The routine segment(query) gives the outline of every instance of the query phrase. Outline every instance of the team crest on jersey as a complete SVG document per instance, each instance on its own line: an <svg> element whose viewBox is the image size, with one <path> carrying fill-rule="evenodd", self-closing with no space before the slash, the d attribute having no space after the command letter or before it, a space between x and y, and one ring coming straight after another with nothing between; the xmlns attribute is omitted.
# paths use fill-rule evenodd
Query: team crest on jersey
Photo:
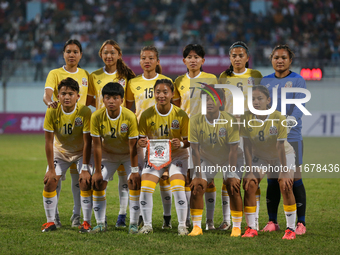
<svg viewBox="0 0 340 255"><path fill-rule="evenodd" d="M128 125L124 123L123 123L120 128L121 132L122 133L126 133L128 130Z"/></svg>
<svg viewBox="0 0 340 255"><path fill-rule="evenodd" d="M163 157L165 152L165 147L161 146L156 146L155 149L155 157Z"/></svg>
<svg viewBox="0 0 340 255"><path fill-rule="evenodd" d="M78 116L75 120L75 127L81 127L83 124L82 119L79 117Z"/></svg>
<svg viewBox="0 0 340 255"><path fill-rule="evenodd" d="M179 129L180 125L178 120L173 120L171 125L171 129Z"/></svg>
<svg viewBox="0 0 340 255"><path fill-rule="evenodd" d="M227 131L225 128L220 128L219 131L219 137L226 137Z"/></svg>
<svg viewBox="0 0 340 255"><path fill-rule="evenodd" d="M248 86L253 86L255 84L254 79L253 77L249 77L248 80Z"/></svg>
<svg viewBox="0 0 340 255"><path fill-rule="evenodd" d="M86 78L82 78L82 85L87 87L88 86L88 82Z"/></svg>
<svg viewBox="0 0 340 255"><path fill-rule="evenodd" d="M270 126L269 134L272 135L277 135L278 134L278 130L277 130L276 126L272 126L271 128Z"/></svg>
<svg viewBox="0 0 340 255"><path fill-rule="evenodd" d="M292 83L293 82L289 81L287 83L286 81L285 88L292 88Z"/></svg>
<svg viewBox="0 0 340 255"><path fill-rule="evenodd" d="M117 82L124 87L125 87L125 83L126 85L125 80L126 79L121 79Z"/></svg>

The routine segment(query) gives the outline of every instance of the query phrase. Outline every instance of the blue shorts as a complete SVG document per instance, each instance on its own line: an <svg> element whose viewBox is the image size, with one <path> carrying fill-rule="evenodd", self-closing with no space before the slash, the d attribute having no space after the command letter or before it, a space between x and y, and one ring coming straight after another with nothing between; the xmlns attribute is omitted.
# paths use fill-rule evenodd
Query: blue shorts
<svg viewBox="0 0 340 255"><path fill-rule="evenodd" d="M303 162L302 157L303 159L303 140L299 140L301 141L291 141L293 142L288 141L293 148L294 148L295 154L295 162L296 166L300 166Z"/></svg>

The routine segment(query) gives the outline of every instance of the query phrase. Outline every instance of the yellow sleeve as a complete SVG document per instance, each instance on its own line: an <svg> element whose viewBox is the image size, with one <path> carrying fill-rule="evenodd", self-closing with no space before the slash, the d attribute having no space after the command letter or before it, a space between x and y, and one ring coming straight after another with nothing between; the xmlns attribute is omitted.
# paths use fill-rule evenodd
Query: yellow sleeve
<svg viewBox="0 0 340 255"><path fill-rule="evenodd" d="M132 94L131 85L131 80L130 80L127 85L126 92L126 100L131 102L135 101L134 96L133 92Z"/></svg>
<svg viewBox="0 0 340 255"><path fill-rule="evenodd" d="M233 125L228 128L228 143L230 144L235 143L240 141L240 138L238 125ZM237 121L235 117L232 118L233 122L234 123L238 122Z"/></svg>
<svg viewBox="0 0 340 255"><path fill-rule="evenodd" d="M181 128L181 134L182 138L188 138L188 131L189 119L186 113L183 111L184 113L184 117L183 115L181 126L180 124Z"/></svg>
<svg viewBox="0 0 340 255"><path fill-rule="evenodd" d="M91 119L91 110L88 108L87 108L84 116L84 120L83 133L89 133L90 131L91 125L90 127Z"/></svg>
<svg viewBox="0 0 340 255"><path fill-rule="evenodd" d="M52 108L48 108L45 115L44 124L44 130L47 131L54 132L53 122L52 117L52 111L56 111L51 109L54 109Z"/></svg>
<svg viewBox="0 0 340 255"><path fill-rule="evenodd" d="M287 138L287 128L282 125L281 126L282 121L286 119L286 118L284 115L280 115L280 122L278 126L278 133L277 140L286 140Z"/></svg>
<svg viewBox="0 0 340 255"><path fill-rule="evenodd" d="M91 117L91 121L90 128L91 136L98 137L100 137L99 126L98 120L96 114L93 114Z"/></svg>
<svg viewBox="0 0 340 255"><path fill-rule="evenodd" d="M146 112L142 113L141 117L139 121L139 127L138 125L139 131L139 135L142 136L147 136L147 127L145 114L144 113Z"/></svg>
<svg viewBox="0 0 340 255"><path fill-rule="evenodd" d="M131 138L138 138L139 134L137 120L136 115L135 117L134 113L130 120L130 124L128 137Z"/></svg>
<svg viewBox="0 0 340 255"><path fill-rule="evenodd" d="M96 95L94 82L93 73L91 73L91 75L89 77L88 93L89 96L94 96Z"/></svg>
<svg viewBox="0 0 340 255"><path fill-rule="evenodd" d="M239 133L240 132L239 136L247 138L249 138L249 135L246 128L245 129L244 125L240 125L240 129ZM245 119L245 115L242 115L240 121L242 124L243 122L246 123Z"/></svg>
<svg viewBox="0 0 340 255"><path fill-rule="evenodd" d="M45 88L46 90L46 88L50 88L54 91L58 90L57 89L58 84L57 83L56 75L53 70L51 71L50 71L46 79Z"/></svg>
<svg viewBox="0 0 340 255"><path fill-rule="evenodd" d="M189 142L192 143L199 143L198 138L197 130L197 126L198 126L196 122L195 124L195 120L190 120L189 123Z"/></svg>

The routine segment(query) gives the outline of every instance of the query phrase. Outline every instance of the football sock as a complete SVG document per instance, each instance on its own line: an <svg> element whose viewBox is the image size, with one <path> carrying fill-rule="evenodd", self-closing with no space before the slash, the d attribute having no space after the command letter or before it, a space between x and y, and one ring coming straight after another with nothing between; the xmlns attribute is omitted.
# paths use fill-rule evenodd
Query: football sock
<svg viewBox="0 0 340 255"><path fill-rule="evenodd" d="M92 190L87 190L89 191L80 191L81 199L81 206L83 213L83 220L88 222L91 226L92 207Z"/></svg>
<svg viewBox="0 0 340 255"><path fill-rule="evenodd" d="M43 190L43 200L45 212L47 220L47 222L54 222L55 216L55 212L57 204L57 195L56 191L50 192Z"/></svg>
<svg viewBox="0 0 340 255"><path fill-rule="evenodd" d="M296 204L292 205L283 205L286 219L286 223L288 229L289 227L291 230L295 230L296 212Z"/></svg>
<svg viewBox="0 0 340 255"><path fill-rule="evenodd" d="M207 188L205 194L206 212L206 219L209 220L214 220L214 214L216 198L216 187L212 187L214 188Z"/></svg>
<svg viewBox="0 0 340 255"><path fill-rule="evenodd" d="M79 181L79 174L77 170L77 166L74 164L72 164L70 168L71 180L71 184L73 196L74 204L73 210L73 214L75 214L80 215L81 211L81 207Z"/></svg>
<svg viewBox="0 0 340 255"><path fill-rule="evenodd" d="M95 191L94 189L93 194L93 208L97 224L101 224L99 223L105 224L106 206L106 194L105 190L101 191Z"/></svg>
<svg viewBox="0 0 340 255"><path fill-rule="evenodd" d="M175 179L170 182L172 193L174 197L175 204L178 220L178 227L186 226L185 224L187 213L187 202L185 192L185 180Z"/></svg>
<svg viewBox="0 0 340 255"><path fill-rule="evenodd" d="M245 216L247 224L247 226L253 229L255 229L256 225L255 224L256 210L256 206L245 206L244 209Z"/></svg>
<svg viewBox="0 0 340 255"><path fill-rule="evenodd" d="M160 187L160 192L162 200L163 208L163 215L166 216L171 216L172 195L171 190L170 184L170 180L169 178L165 180L161 179L160 179L159 183Z"/></svg>
<svg viewBox="0 0 340 255"><path fill-rule="evenodd" d="M56 190L57 194L57 203L55 209L55 214L59 214L58 207L58 203L61 190L62 184L62 176L59 180L59 182L58 182Z"/></svg>
<svg viewBox="0 0 340 255"><path fill-rule="evenodd" d="M235 211L231 210L231 215L232 219L233 227L236 227L241 229L242 215L242 211Z"/></svg>
<svg viewBox="0 0 340 255"><path fill-rule="evenodd" d="M280 202L280 198L281 196L279 184L277 180L278 179L268 179L267 182L268 182L266 198L267 204L267 210L269 218L269 221L274 221L272 222L277 223L277 216L278 206Z"/></svg>
<svg viewBox="0 0 340 255"><path fill-rule="evenodd" d="M129 190L129 200L130 218L130 224L138 224L139 215L140 213L140 207L139 202L140 194L141 190Z"/></svg>
<svg viewBox="0 0 340 255"><path fill-rule="evenodd" d="M256 210L255 217L255 221L258 222L259 218L259 214L260 204L261 190L259 185L258 188L256 192Z"/></svg>
<svg viewBox="0 0 340 255"><path fill-rule="evenodd" d="M125 169L123 165L120 165L117 170L118 174L118 187L119 195L120 207L119 214L121 214L125 215L127 211L128 202L129 198L129 193L127 175Z"/></svg>
<svg viewBox="0 0 340 255"><path fill-rule="evenodd" d="M193 225L194 226L196 225L201 228L201 223L202 219L203 209L190 209L191 216Z"/></svg>
<svg viewBox="0 0 340 255"><path fill-rule="evenodd" d="M145 180L141 182L140 204L140 206L144 223L144 226L152 226L152 219L153 199L153 195L156 185L156 183L151 181Z"/></svg>
<svg viewBox="0 0 340 255"><path fill-rule="evenodd" d="M185 187L185 191L187 202L187 209L188 207L187 211L188 209L187 214L187 220L190 219L190 205L191 191L190 187L185 186L187 187Z"/></svg>
<svg viewBox="0 0 340 255"><path fill-rule="evenodd" d="M297 208L297 212L298 222L300 222L304 224L305 226L305 221L306 203L306 193L304 185L302 181L302 179L299 180L294 182L293 187L293 192L295 197Z"/></svg>
<svg viewBox="0 0 340 255"><path fill-rule="evenodd" d="M223 218L223 222L226 222L230 224L230 200L226 186L226 185L223 184L222 187L222 204Z"/></svg>

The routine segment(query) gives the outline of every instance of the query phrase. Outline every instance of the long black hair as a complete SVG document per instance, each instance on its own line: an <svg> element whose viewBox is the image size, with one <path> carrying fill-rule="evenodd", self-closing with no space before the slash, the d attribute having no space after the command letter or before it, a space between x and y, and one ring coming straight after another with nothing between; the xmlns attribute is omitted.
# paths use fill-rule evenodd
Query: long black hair
<svg viewBox="0 0 340 255"><path fill-rule="evenodd" d="M248 47L245 43L241 41L238 41L231 45L231 47L229 49L229 55L231 51L231 50L235 48L239 48L240 47L245 49L248 57L249 57L249 51ZM227 76L231 76L233 72L234 68L233 70L233 67L231 63L228 69L227 68L225 72ZM245 66L247 69L249 65L248 61Z"/></svg>

